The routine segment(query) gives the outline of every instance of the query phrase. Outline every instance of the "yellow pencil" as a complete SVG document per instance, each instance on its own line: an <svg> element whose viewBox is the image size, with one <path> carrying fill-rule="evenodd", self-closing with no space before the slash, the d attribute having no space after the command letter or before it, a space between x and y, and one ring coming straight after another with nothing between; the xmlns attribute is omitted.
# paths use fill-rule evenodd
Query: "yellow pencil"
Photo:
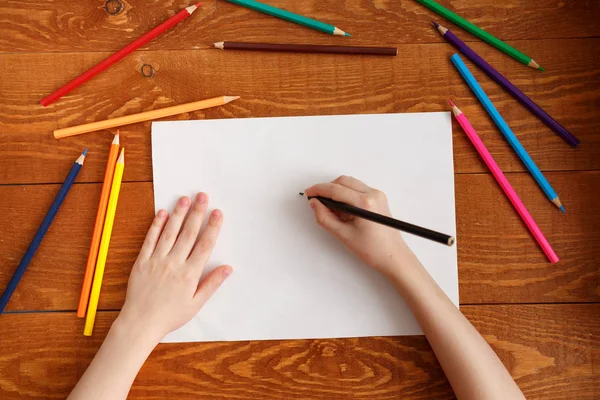
<svg viewBox="0 0 600 400"><path fill-rule="evenodd" d="M123 147L117 160L111 188L104 226L97 259L92 288L89 301L84 330L84 335L88 337L92 335L95 318L97 310L102 281L113 227L124 169L124 149Z"/></svg>
<svg viewBox="0 0 600 400"><path fill-rule="evenodd" d="M239 96L221 96L213 98L184 104L183 104L145 112L114 118L71 127L54 130L54 137L57 139L105 129L107 129L135 123L162 118L183 113L224 105L239 98Z"/></svg>

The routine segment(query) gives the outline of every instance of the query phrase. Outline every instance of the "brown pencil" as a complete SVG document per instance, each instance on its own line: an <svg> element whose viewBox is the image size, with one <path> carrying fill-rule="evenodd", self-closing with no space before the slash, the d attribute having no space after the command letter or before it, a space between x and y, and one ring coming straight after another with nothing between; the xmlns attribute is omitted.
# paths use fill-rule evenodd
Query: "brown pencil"
<svg viewBox="0 0 600 400"><path fill-rule="evenodd" d="M255 43L233 42L218 42L213 44L215 48L226 50L241 50L260 51L283 52L314 53L341 54L364 55L397 56L397 48L381 47L344 46L322 45L288 44Z"/></svg>

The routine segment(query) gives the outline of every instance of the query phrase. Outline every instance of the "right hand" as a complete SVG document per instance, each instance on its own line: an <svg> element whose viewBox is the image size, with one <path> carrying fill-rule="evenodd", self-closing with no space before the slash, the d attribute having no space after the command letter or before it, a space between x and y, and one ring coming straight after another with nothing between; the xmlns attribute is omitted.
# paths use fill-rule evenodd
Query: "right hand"
<svg viewBox="0 0 600 400"><path fill-rule="evenodd" d="M339 239L346 248L357 257L373 268L389 277L394 276L405 262L414 256L404 241L399 231L382 225L330 209L316 199L311 199L309 203L314 212L316 220L319 225ZM368 186L364 183L352 177L341 176L330 183L317 184L305 190L306 196L321 196L345 203L391 217L388 201L384 193Z"/></svg>

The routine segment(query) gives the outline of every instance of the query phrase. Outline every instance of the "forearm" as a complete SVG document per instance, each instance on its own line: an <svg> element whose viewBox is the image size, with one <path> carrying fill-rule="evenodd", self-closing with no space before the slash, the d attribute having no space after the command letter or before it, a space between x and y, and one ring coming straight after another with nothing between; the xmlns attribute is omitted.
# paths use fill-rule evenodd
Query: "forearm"
<svg viewBox="0 0 600 400"><path fill-rule="evenodd" d="M145 334L142 327L132 327L119 317L112 326L104 342L86 371L67 399L72 400L86 399L84 400L126 399L135 378L141 367L157 343L156 339L152 338Z"/></svg>
<svg viewBox="0 0 600 400"><path fill-rule="evenodd" d="M408 304L425 334L458 398L462 400L500 399L504 400L517 399L524 399L522 393L498 357L484 339L438 286L414 255L410 254L402 263L402 274L396 274L392 279L398 291Z"/></svg>

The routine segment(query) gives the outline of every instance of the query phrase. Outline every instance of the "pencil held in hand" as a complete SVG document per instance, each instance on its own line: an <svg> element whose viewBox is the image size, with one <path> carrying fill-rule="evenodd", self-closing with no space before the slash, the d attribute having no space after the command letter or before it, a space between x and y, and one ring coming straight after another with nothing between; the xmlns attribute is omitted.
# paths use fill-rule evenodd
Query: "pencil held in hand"
<svg viewBox="0 0 600 400"><path fill-rule="evenodd" d="M305 196L308 200L317 199L327 207L336 210L383 225L411 234L440 243L451 247L455 242L454 237L425 228L402 221L341 202L319 196L306 196L300 191L300 196Z"/></svg>

